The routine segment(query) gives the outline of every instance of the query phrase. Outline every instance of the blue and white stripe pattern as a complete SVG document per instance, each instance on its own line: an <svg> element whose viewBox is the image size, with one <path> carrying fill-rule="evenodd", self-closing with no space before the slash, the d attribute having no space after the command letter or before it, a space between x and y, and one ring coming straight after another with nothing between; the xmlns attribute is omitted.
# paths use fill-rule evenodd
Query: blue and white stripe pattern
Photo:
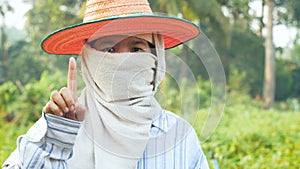
<svg viewBox="0 0 300 169"><path fill-rule="evenodd" d="M209 169L205 155L203 153L199 144L197 136L194 130L187 122L170 112L164 111L161 115L153 124L151 130L151 138L144 152L143 157L139 160L137 168L140 169L201 169Z"/></svg>
<svg viewBox="0 0 300 169"><path fill-rule="evenodd" d="M81 123L56 116L46 114L27 132L27 134L19 137L18 142L18 147L7 160L3 165L3 169L10 168L40 168L63 169L67 168L67 160L72 157L72 151ZM148 143L143 155L137 164L137 169L209 169L206 158L202 151L196 134L193 128L186 122L172 113L165 111L153 122L150 132L151 137Z"/></svg>
<svg viewBox="0 0 300 169"><path fill-rule="evenodd" d="M66 119L65 118L63 122L60 117L52 115L46 115L37 122L37 124L42 124L43 119L47 119L47 123L48 129L44 136L40 136L37 134L44 134L42 133L29 131L26 135L19 137L18 142L18 147L21 164L22 168L67 168L66 162L72 155L72 151L76 137L78 131L80 127L80 123L78 122ZM39 125L41 126L36 125L29 130L33 130L36 128L42 128L45 126ZM68 126L65 125L67 121Z"/></svg>

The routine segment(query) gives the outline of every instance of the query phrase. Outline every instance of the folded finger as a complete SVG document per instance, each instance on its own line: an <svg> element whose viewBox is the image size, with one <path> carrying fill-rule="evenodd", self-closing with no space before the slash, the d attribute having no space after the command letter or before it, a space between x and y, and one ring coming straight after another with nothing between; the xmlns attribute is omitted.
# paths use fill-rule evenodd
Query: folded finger
<svg viewBox="0 0 300 169"><path fill-rule="evenodd" d="M69 112L69 109L67 105L65 99L64 101L64 97L60 94L62 93L59 93L56 91L52 92L51 95L50 100L56 104L59 108L65 112Z"/></svg>
<svg viewBox="0 0 300 169"><path fill-rule="evenodd" d="M63 112L62 111L53 101L50 101L46 104L45 109L46 110L44 110L46 114L54 114L58 116L63 116Z"/></svg>
<svg viewBox="0 0 300 169"><path fill-rule="evenodd" d="M62 88L60 92L60 94L64 101L66 106L68 107L68 111L65 112L74 111L75 107L75 102L72 96L72 94L69 89L65 87L66 88Z"/></svg>

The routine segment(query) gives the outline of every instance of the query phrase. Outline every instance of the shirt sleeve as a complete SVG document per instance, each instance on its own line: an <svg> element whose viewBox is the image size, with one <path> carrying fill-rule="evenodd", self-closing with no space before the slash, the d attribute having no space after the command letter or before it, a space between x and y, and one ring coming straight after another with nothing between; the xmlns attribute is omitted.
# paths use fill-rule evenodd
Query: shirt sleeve
<svg viewBox="0 0 300 169"><path fill-rule="evenodd" d="M209 166L205 155L201 152L199 152L197 156L195 158L195 162L193 163L193 167L190 168L194 169L209 169Z"/></svg>
<svg viewBox="0 0 300 169"><path fill-rule="evenodd" d="M209 167L208 162L204 153L203 152L197 136L194 130L192 130L188 137L188 143L189 141L191 146L189 151L190 153L192 158L192 162L189 168L192 169L209 169Z"/></svg>
<svg viewBox="0 0 300 169"><path fill-rule="evenodd" d="M72 152L76 137L80 127L81 123L76 121L71 120L50 114L43 114L43 116L30 128L26 134L19 137L17 141L17 148L9 157L2 166L4 169L21 168L50 168L61 169L68 168L66 161L72 157Z"/></svg>

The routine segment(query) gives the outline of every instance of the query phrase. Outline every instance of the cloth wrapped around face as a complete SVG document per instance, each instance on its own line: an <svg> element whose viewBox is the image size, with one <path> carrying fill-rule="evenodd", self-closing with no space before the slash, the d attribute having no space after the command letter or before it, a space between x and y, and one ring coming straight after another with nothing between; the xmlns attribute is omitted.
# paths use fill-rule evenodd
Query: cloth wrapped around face
<svg viewBox="0 0 300 169"><path fill-rule="evenodd" d="M94 164L90 167L99 168L135 168L137 162L142 155L149 139L149 133L152 122L158 116L162 109L154 97L155 92L165 73L165 60L163 42L161 35L153 34L153 39L155 43L157 57L150 53L110 53L98 51L86 45L82 53L82 71L83 77L86 87L82 92L79 101L87 107L88 111L79 135L82 134L86 136L80 136L76 141L78 146L75 146L74 153L87 154L80 156L84 159L70 159L72 160L85 162L84 158L92 158Z"/></svg>

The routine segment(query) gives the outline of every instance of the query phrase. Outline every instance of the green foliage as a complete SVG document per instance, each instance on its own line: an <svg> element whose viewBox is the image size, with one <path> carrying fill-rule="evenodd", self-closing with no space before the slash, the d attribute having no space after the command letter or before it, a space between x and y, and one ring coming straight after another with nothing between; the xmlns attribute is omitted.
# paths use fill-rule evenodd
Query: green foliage
<svg viewBox="0 0 300 169"><path fill-rule="evenodd" d="M1 117L9 121L13 121L23 126L31 122L35 121L40 117L42 110L43 106L48 102L51 91L58 89L59 86L65 86L66 82L66 79L62 77L60 72L55 72L57 73L51 75L47 72L44 72L41 77L39 81L34 81L23 86L21 83L17 82L16 83L8 82L5 83L0 86L0 94L1 98L0 103Z"/></svg>
<svg viewBox="0 0 300 169"><path fill-rule="evenodd" d="M41 75L44 70L47 69L48 64L44 59L46 58L38 57L33 57L33 54L34 55L32 51L28 49L29 44L25 41L21 40L11 44L8 49L7 56L7 60L6 64L8 65L5 72L5 81L19 81L23 84L27 83L33 79L38 79Z"/></svg>
<svg viewBox="0 0 300 169"><path fill-rule="evenodd" d="M237 91L241 93L249 93L249 89L250 87L248 83L247 82L247 78L246 80L247 75L246 70L242 71L240 71L236 68L231 66L228 78L228 90L231 91Z"/></svg>
<svg viewBox="0 0 300 169"><path fill-rule="evenodd" d="M26 132L33 123L28 123L28 125L21 126L17 123L13 122L8 122L3 119L4 118L0 118L0 160L0 164L2 165L3 163L9 155L16 147L17 139L21 134L25 134Z"/></svg>
<svg viewBox="0 0 300 169"><path fill-rule="evenodd" d="M57 29L78 23L82 22L82 18L77 17L81 15L78 12L84 0L74 0L76 1L64 0L58 1L50 0L46 1L42 0L36 0L33 4L33 8L27 12L27 22L26 29L30 38L31 42L34 47L38 47L40 42L43 37Z"/></svg>
<svg viewBox="0 0 300 169"><path fill-rule="evenodd" d="M244 72L246 77L242 83L246 86L249 93L252 97L260 97L262 91L264 60L264 39L256 35L255 31L250 29L249 26L253 21L257 21L249 11L249 4L252 0L248 1L234 0L219 0L207 1L203 0L199 1L194 0L184 1L173 0L171 1L150 1L149 1L154 11L164 12L175 16L180 14L185 18L190 19L200 25L202 30L209 38L215 46L220 56L227 76L232 76L231 73L235 71L240 72ZM26 26L27 34L26 40L22 40L12 44L5 43L0 45L5 46L5 50L1 50L0 75L0 84L6 81L19 81L25 85L33 79L38 79L44 70L52 71L57 69L64 70L67 64L68 57L49 57L41 51L39 44L42 38L49 33L57 29L77 23L82 22L83 10L85 5L83 0L69 1L71 0L64 0L57 2L52 0L50 1L36 0L38 1L27 1L32 3L32 9L25 15L28 17ZM182 47L177 53L188 65L196 76L200 74L202 78L207 79L207 75L205 68L199 60L190 50L186 52ZM280 0L276 2L280 7L290 9L295 14L294 9L297 9L298 1L284 1ZM279 84L280 88L275 89L280 92L276 97L281 100L289 98L290 86L287 91L284 85ZM297 72L300 64L292 72L293 86L300 86L296 84L299 80ZM297 59L298 53L297 44L290 55ZM285 76L288 71L284 70L285 74L281 73L278 74L278 79L285 79ZM295 94L299 94L299 87L291 87ZM225 7L228 13L225 17L223 10ZM237 81L234 76L229 78L233 81ZM184 71L178 69L183 77ZM297 17L293 17L289 19L294 21ZM183 54L188 52L188 58ZM277 10L280 11L286 11L290 14L288 10Z"/></svg>
<svg viewBox="0 0 300 169"><path fill-rule="evenodd" d="M0 86L0 106L1 118L8 118L13 115L10 114L13 113L13 110L11 110L11 107L17 99L19 95L19 92L16 85L15 85L10 81L8 81Z"/></svg>
<svg viewBox="0 0 300 169"><path fill-rule="evenodd" d="M225 16L222 10L222 5L216 0L206 1L208 0L191 0L188 2L189 6L189 8L185 10L187 11L192 10L195 14L195 15L199 17L199 24L201 28L212 41L217 44L226 48L230 47L231 41L232 26L230 23L230 18L226 17Z"/></svg>
<svg viewBox="0 0 300 169"><path fill-rule="evenodd" d="M295 92L294 87L295 83L294 80L298 81L299 79L295 79L293 76L293 69L297 68L295 64L286 60L282 59L278 59L276 62L276 100L284 100L288 98L288 97L295 96L294 93Z"/></svg>
<svg viewBox="0 0 300 169"><path fill-rule="evenodd" d="M228 99L223 117L216 130L205 142L202 142L202 147L211 165L212 158L217 160L221 168L231 168L235 169L246 168L252 169L283 168L299 168L300 158L300 144L299 140L300 136L300 129L299 122L300 114L299 109L297 112L286 110L280 112L279 109L267 110L261 110L259 105L248 96L237 92L235 90L228 92ZM2 99L0 105L6 105L0 109L1 116L0 121L0 159L1 164L6 159L16 146L16 138L27 130L39 116L43 105L48 101L49 95L52 90L57 89L65 84L65 79L60 72L51 75L45 71L39 81L35 81L22 87L10 82L0 85L0 95ZM184 90L179 90L178 86L185 86L186 84L170 85L171 80L168 76L158 91L158 98L162 102L162 106L177 113L181 111L181 105L177 103L183 102L186 99L182 93L193 94L204 99L200 101L200 112L193 112L198 114L198 119L192 122L200 139L202 134L203 123L207 118L207 112L210 112L210 103L211 83L200 78L197 80L199 89L188 87L184 87ZM15 111L17 115L8 122L4 115L5 112L10 112ZM240 79L244 79L242 74Z"/></svg>
<svg viewBox="0 0 300 169"><path fill-rule="evenodd" d="M229 57L225 66L229 68L229 75L232 79L235 76L231 76L231 71L245 72L245 76L242 84L239 84L241 87L246 84L248 85L244 87L249 87L249 94L255 97L256 96L261 94L262 92L264 69L264 49L263 45L264 41L252 32L248 30L243 30L239 25L235 25L234 32L232 38L232 42L231 49L224 51ZM233 50L237 48L239 50Z"/></svg>
<svg viewBox="0 0 300 169"><path fill-rule="evenodd" d="M226 108L224 116L216 131L207 141L202 143L202 148L207 155L209 160L213 158L218 161L220 168L241 169L264 169L277 168L279 169L300 168L300 128L299 123L300 113L288 112L281 112L277 110L263 110L249 105L245 107L245 105L236 104Z"/></svg>
<svg viewBox="0 0 300 169"><path fill-rule="evenodd" d="M192 82L185 79L180 82L175 82L175 80L168 76L167 76L159 87L157 92L155 96L163 108L167 109L175 113L184 116L186 115L183 113L190 113L192 112L197 113L198 107L205 108L209 107L211 102L211 83L207 80L203 80L200 76L194 85Z"/></svg>
<svg viewBox="0 0 300 169"><path fill-rule="evenodd" d="M290 56L291 60L297 64L299 67L300 65L300 34L298 33L295 38L294 42L293 43L293 48L291 50Z"/></svg>
<svg viewBox="0 0 300 169"><path fill-rule="evenodd" d="M25 28L27 35L27 42L23 50L18 49L15 51L19 51L18 57L15 57L15 61L21 59L22 62L25 59L34 61L30 67L34 68L30 73L37 79L41 74L43 70L53 71L62 70L64 71L68 64L68 56L61 56L57 55L53 57L49 57L49 55L44 53L40 47L40 43L45 36L54 31L61 28L79 23L81 23L83 18L83 12L82 7L86 7L85 6L84 0L65 0L57 1L51 0L47 1L41 0L32 1L32 8L26 14L27 19ZM30 61L25 63L31 63ZM22 55L22 58L19 56Z"/></svg>
<svg viewBox="0 0 300 169"><path fill-rule="evenodd" d="M297 26L299 29L300 25L300 1L296 0L276 0L275 3L280 7L282 7L286 10L278 10L277 12L278 22L281 23L288 25Z"/></svg>

